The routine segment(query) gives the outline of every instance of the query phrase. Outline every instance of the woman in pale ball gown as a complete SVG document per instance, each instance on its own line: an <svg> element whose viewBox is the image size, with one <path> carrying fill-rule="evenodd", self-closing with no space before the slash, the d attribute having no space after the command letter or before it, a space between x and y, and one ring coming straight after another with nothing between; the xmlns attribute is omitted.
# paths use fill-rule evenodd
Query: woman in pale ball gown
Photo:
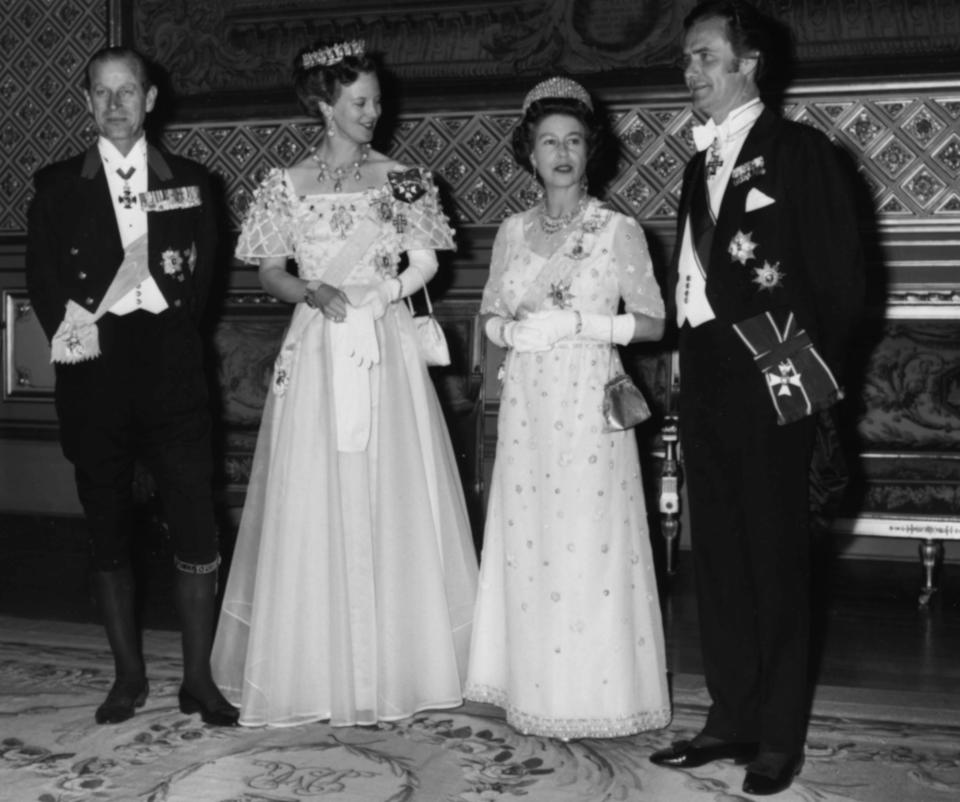
<svg viewBox="0 0 960 802"><path fill-rule="evenodd" d="M452 249L454 240L429 172L397 163L370 147L381 109L377 71L360 40L305 51L297 56L295 85L303 110L322 121L326 135L315 151L290 169L272 169L258 187L243 223L235 255L258 266L262 285L273 297L296 305L274 366L212 658L215 679L228 699L239 708L242 725L292 725L327 719L333 725L367 725L403 718L423 709L460 706L478 572L464 497L450 440L408 309L400 300L422 288L438 271L435 249ZM297 276L286 271L289 258L296 260Z"/></svg>
<svg viewBox="0 0 960 802"><path fill-rule="evenodd" d="M671 718L661 619L634 431L605 432L601 408L604 383L622 370L616 345L662 337L664 308L643 232L634 219L608 209L587 193L586 171L595 161L599 132L590 95L570 79L552 78L537 85L526 97L512 144L517 162L535 175L545 191L541 205L506 219L497 232L481 307L488 339L507 350L503 368L496 451L487 512L466 697L505 708L507 721L523 733L561 738L614 737L667 726Z"/></svg>

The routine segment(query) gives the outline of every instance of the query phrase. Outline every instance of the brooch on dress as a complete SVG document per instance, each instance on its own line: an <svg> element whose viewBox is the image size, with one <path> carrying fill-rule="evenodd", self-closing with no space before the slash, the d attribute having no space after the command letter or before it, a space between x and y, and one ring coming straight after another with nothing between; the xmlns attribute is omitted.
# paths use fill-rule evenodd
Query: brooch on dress
<svg viewBox="0 0 960 802"><path fill-rule="evenodd" d="M414 167L404 171L396 171L388 173L387 177L391 187L393 196L397 199L410 204L426 194L426 188L420 170Z"/></svg>
<svg viewBox="0 0 960 802"><path fill-rule="evenodd" d="M569 308L572 304L572 300L575 296L570 291L571 283L569 280L564 282L552 283L550 287L549 296L555 306L561 309Z"/></svg>

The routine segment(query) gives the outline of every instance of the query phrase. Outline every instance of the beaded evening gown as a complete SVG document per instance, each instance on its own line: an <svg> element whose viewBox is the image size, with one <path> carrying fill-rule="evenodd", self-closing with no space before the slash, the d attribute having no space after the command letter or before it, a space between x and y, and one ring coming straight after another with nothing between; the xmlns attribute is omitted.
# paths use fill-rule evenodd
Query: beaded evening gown
<svg viewBox="0 0 960 802"><path fill-rule="evenodd" d="M466 697L504 707L509 722L522 732L562 738L620 736L669 724L670 714L662 626L634 431L602 433L602 385L621 368L616 348L592 340L562 340L549 351L525 353L508 350L503 370L496 453L487 512ZM633 219L613 212L591 199L581 221L549 261L530 247L537 223L535 210L513 215L502 224L495 241L490 276L483 295L482 312L508 316L558 307L615 315L622 297L627 311L662 317L665 312L642 231Z"/></svg>
<svg viewBox="0 0 960 802"><path fill-rule="evenodd" d="M406 717L421 709L458 706L461 702L476 585L476 561L459 474L439 403L417 343L411 316L404 303L391 304L383 317L369 324L376 337L374 363L363 371L341 360L342 334L316 309L298 303L277 358L264 410L247 494L212 657L215 679L246 725L291 725L328 718L333 725L369 724ZM452 248L452 232L437 203L436 189L426 171L405 174L405 187L297 197L285 171L273 170L263 181L246 216L236 252L246 262L267 256L293 256L301 278L320 279L337 259L350 265L343 288L361 286L395 275L404 250Z"/></svg>

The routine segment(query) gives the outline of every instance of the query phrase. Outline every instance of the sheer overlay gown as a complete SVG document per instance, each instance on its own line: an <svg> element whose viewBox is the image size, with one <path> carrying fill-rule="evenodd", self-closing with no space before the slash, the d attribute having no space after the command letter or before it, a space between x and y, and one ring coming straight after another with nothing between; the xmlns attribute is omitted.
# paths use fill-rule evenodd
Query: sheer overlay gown
<svg viewBox="0 0 960 802"><path fill-rule="evenodd" d="M212 656L214 676L227 698L241 709L242 725L291 725L328 718L333 725L367 724L406 717L421 709L461 705L476 583L476 561L460 479L441 409L416 339L412 317L404 303L391 304L383 317L371 323L376 336L375 358L366 370L338 367L338 350L352 345L319 310L298 303L275 364L257 441L250 480ZM245 219L235 254L246 262L279 255L295 258L301 278L322 280L337 258L351 263L342 287L350 291L396 274L404 250L452 248L452 232L438 205L436 188L426 170L407 174L403 193L390 186L362 192L296 196L286 172L275 168L261 183ZM344 450L340 444L342 418L367 439ZM354 383L336 385L333 376L339 370Z"/></svg>
<svg viewBox="0 0 960 802"><path fill-rule="evenodd" d="M634 430L604 434L601 412L603 385L622 368L616 348L593 340L567 339L542 352L508 352L503 367L496 450L486 521L466 697L504 707L509 723L524 733L566 738L619 736L668 725L670 714L662 628ZM581 222L549 260L530 246L537 220L534 209L508 218L498 230L481 311L508 317L560 307L613 316L623 298L626 310L662 318L664 309L642 230L633 219L611 211L591 199Z"/></svg>

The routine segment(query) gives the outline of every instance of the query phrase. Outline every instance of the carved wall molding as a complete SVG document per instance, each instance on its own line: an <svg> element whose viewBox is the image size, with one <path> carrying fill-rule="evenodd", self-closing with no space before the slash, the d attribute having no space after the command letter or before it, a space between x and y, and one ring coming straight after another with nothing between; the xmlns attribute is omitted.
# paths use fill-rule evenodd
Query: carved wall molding
<svg viewBox="0 0 960 802"><path fill-rule="evenodd" d="M203 3L170 3L166 0L135 0L116 4L117 26L137 46L169 70L175 89L185 97L255 91L287 91L292 60L298 49L317 41L364 38L402 80L419 84L438 79L476 83L499 77L534 77L543 73L560 72L584 76L623 73L646 84L677 81L683 18L696 0L440 0L427 5L419 0L328 2L319 7L313 0L289 0L267 4L245 0L209 0ZM943 58L942 71L949 72L948 60L960 47L960 15L953 0L807 0L803 2L759 0L758 5L793 32L798 68L840 66L846 74L869 75L892 66L889 58L898 58L897 68L902 74L913 60L927 70L932 59Z"/></svg>

